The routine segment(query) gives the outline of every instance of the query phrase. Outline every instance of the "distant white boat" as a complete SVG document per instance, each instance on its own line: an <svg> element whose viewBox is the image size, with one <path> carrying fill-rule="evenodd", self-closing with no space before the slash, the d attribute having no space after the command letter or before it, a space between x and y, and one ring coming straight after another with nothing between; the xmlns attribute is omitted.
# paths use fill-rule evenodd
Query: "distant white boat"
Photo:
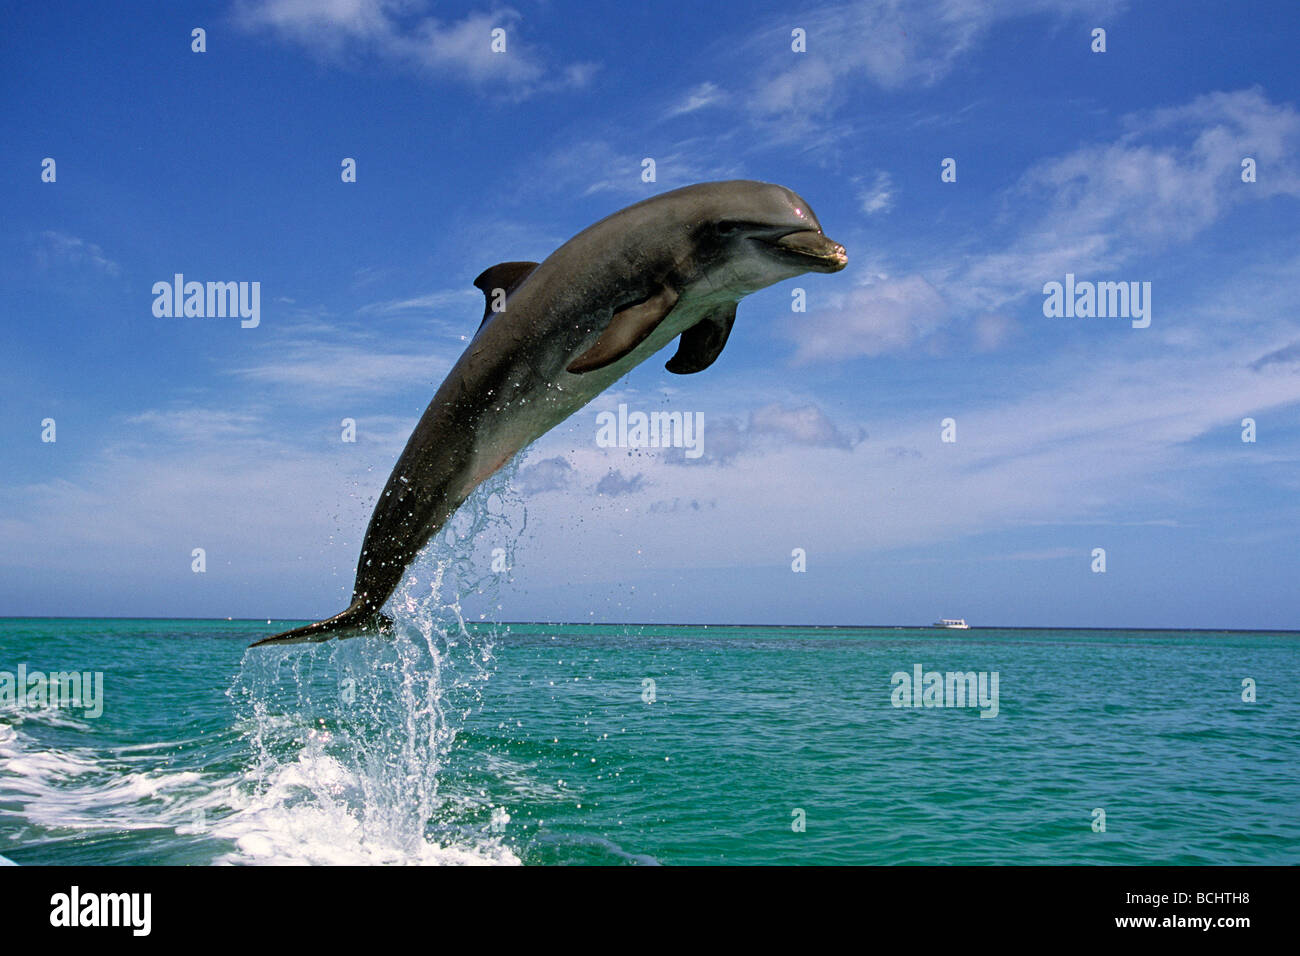
<svg viewBox="0 0 1300 956"><path fill-rule="evenodd" d="M934 627L950 629L969 629L969 626L964 619L941 619L933 624Z"/></svg>

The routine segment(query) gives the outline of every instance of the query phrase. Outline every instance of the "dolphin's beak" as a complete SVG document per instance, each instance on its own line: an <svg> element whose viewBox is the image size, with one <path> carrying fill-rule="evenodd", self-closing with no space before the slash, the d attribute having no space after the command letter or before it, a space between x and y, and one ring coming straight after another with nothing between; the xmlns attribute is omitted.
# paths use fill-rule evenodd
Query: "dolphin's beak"
<svg viewBox="0 0 1300 956"><path fill-rule="evenodd" d="M819 231L807 230L790 233L769 243L789 255L795 256L810 271L833 273L844 269L847 263L847 253L843 246L829 239Z"/></svg>

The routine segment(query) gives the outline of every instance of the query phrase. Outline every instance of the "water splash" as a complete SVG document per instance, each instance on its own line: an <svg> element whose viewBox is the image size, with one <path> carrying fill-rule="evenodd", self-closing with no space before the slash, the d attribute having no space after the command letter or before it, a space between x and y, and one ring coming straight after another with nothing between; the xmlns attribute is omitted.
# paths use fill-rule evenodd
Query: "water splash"
<svg viewBox="0 0 1300 956"><path fill-rule="evenodd" d="M440 775L466 718L482 703L483 688L493 672L497 627L468 625L462 601L471 595L493 607L500 581L527 522L522 500L509 489L514 465L478 490L431 543L387 606L394 623L392 635L250 650L230 691L250 747L253 765L231 802L236 811L215 825L213 834L235 842L229 862L409 863L511 863L519 860L483 820L501 817L500 808L484 808L482 795L455 791Z"/></svg>

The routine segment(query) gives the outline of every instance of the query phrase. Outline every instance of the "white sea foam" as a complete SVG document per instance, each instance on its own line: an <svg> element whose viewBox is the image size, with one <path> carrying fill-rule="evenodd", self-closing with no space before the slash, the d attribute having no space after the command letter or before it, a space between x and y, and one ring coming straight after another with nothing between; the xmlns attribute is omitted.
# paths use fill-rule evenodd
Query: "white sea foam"
<svg viewBox="0 0 1300 956"><path fill-rule="evenodd" d="M279 766L260 791L240 795L235 812L214 825L213 836L233 842L234 849L221 855L216 862L246 864L317 864L360 865L380 864L451 865L518 864L518 858L496 838L460 839L385 828L382 813L348 798L364 789L355 771L329 755L302 753L297 760Z"/></svg>
<svg viewBox="0 0 1300 956"><path fill-rule="evenodd" d="M245 714L256 767L231 801L235 812L215 823L213 834L235 844L219 863L431 864L515 864L519 858L486 825L458 823L480 807L481 799L449 790L440 777L464 719L477 705L493 667L492 640L465 627L460 595L495 592L497 578L475 560L475 543L512 541L524 524L519 503L503 495L504 476L479 492L432 545L437 557L424 561L390 603L396 630L390 638L365 638L249 651L232 696Z"/></svg>
<svg viewBox="0 0 1300 956"><path fill-rule="evenodd" d="M184 812L194 795L208 791L201 774L191 771L168 771L164 769L133 771L89 747L53 748L40 743L32 720L20 725L0 725L0 805L17 805L18 809L0 810L0 815L19 818L26 823L49 830L143 830L166 826Z"/></svg>

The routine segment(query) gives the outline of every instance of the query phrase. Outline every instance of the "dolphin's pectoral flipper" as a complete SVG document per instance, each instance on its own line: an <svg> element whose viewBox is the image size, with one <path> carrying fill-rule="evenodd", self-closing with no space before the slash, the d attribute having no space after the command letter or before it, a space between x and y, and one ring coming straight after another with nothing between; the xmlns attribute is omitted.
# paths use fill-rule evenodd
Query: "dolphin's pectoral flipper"
<svg viewBox="0 0 1300 956"><path fill-rule="evenodd" d="M671 312L679 297L677 291L665 285L660 291L638 304L632 305L615 312L605 330L591 347L567 366L569 373L579 374L604 367L626 356L648 337L665 317Z"/></svg>
<svg viewBox="0 0 1300 956"><path fill-rule="evenodd" d="M484 292L486 300L484 317L479 326L480 331L492 316L499 313L492 311L497 289L503 290L503 295L508 296L538 267L539 263L534 262L516 261L496 264L483 271L474 281L474 285Z"/></svg>
<svg viewBox="0 0 1300 956"><path fill-rule="evenodd" d="M725 346L735 320L737 305L732 303L706 316L681 334L677 353L664 365L668 371L678 374L692 374L708 368L717 358Z"/></svg>

